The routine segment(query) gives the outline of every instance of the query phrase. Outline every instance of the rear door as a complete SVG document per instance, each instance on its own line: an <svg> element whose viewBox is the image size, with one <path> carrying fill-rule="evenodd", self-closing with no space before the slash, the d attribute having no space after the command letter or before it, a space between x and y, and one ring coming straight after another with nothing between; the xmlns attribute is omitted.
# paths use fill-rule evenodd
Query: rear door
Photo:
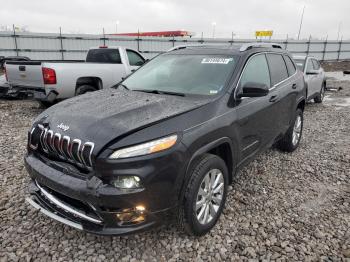
<svg viewBox="0 0 350 262"><path fill-rule="evenodd" d="M242 157L242 161L244 161L263 149L271 142L278 126L278 90L271 90L267 96L254 98L243 98L237 102L236 110L238 119L237 124L237 129L239 138ZM252 82L266 85L271 88L271 82L269 68L265 54L258 54L252 56L247 62L241 75L240 80L235 90L236 94L240 92L245 83Z"/></svg>
<svg viewBox="0 0 350 262"><path fill-rule="evenodd" d="M22 86L30 88L31 87L37 88L40 87L44 88L44 84L42 72L42 65L40 61L30 61L26 62L22 61L23 62L15 61L9 61L5 63L8 81L11 86Z"/></svg>
<svg viewBox="0 0 350 262"><path fill-rule="evenodd" d="M274 114L276 114L275 119L276 123L273 124L274 128L273 131L273 139L282 134L285 130L286 126L289 126L289 121L291 117L292 102L292 98L291 91L293 83L290 81L287 66L282 54L276 53L268 53L267 56L271 77L271 86L270 91L273 96L277 96L274 102L270 99L269 103L274 103Z"/></svg>

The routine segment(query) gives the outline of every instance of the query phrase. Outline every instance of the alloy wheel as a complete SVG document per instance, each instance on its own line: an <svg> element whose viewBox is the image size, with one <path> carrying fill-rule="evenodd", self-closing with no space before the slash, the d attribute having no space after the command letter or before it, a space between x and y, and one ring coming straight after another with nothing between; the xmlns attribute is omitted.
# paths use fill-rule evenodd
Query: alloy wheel
<svg viewBox="0 0 350 262"><path fill-rule="evenodd" d="M301 136L302 126L302 119L300 115L298 115L295 121L294 128L293 126L293 131L292 142L294 146L298 144L299 141Z"/></svg>
<svg viewBox="0 0 350 262"><path fill-rule="evenodd" d="M212 169L205 175L201 183L197 194L195 208L197 219L200 224L205 225L211 222L216 216L221 205L223 199L224 193L224 178L222 172L218 169Z"/></svg>

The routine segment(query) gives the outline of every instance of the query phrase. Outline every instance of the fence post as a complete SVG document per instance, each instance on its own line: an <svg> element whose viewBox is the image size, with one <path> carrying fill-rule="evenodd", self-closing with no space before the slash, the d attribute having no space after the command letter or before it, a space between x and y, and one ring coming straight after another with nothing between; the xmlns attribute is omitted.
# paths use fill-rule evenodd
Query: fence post
<svg viewBox="0 0 350 262"><path fill-rule="evenodd" d="M338 54L337 61L341 60L340 59L341 50L342 46L343 36L342 36L340 41L339 44Z"/></svg>
<svg viewBox="0 0 350 262"><path fill-rule="evenodd" d="M327 46L328 39L328 35L327 35L324 43L324 47L323 52L322 61L326 60L325 59L326 50Z"/></svg>
<svg viewBox="0 0 350 262"><path fill-rule="evenodd" d="M288 33L286 36L285 49L286 50L287 50L288 44Z"/></svg>
<svg viewBox="0 0 350 262"><path fill-rule="evenodd" d="M308 42L307 50L308 51L306 52L308 57L310 50L311 36L310 34Z"/></svg>
<svg viewBox="0 0 350 262"><path fill-rule="evenodd" d="M60 45L61 51L60 49L61 55L61 59L64 60L64 54L63 45L63 41L61 27L59 27L59 33Z"/></svg>
<svg viewBox="0 0 350 262"><path fill-rule="evenodd" d="M138 28L138 32L137 43L137 51L140 52L140 42L139 44L140 38L140 33Z"/></svg>
<svg viewBox="0 0 350 262"><path fill-rule="evenodd" d="M103 46L107 46L106 45L105 39L106 41L105 34L105 30L103 27Z"/></svg>
<svg viewBox="0 0 350 262"><path fill-rule="evenodd" d="M17 40L17 38L15 30L15 26L13 23L13 34L15 46L16 56L20 55L19 54Z"/></svg>

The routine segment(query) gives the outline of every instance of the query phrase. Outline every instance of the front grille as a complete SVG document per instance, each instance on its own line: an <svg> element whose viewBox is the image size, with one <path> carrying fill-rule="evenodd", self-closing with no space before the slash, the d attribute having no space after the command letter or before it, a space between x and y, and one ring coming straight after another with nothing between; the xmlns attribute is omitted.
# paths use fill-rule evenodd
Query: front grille
<svg viewBox="0 0 350 262"><path fill-rule="evenodd" d="M28 142L30 147L34 150L40 149L47 154L54 156L62 160L65 160L76 165L81 168L85 168L92 171L93 162L92 164L92 154L94 147L94 143L90 142L83 142L79 139L75 138L73 139L68 136L63 136L59 133L53 131L39 124L39 125L33 128L29 134Z"/></svg>

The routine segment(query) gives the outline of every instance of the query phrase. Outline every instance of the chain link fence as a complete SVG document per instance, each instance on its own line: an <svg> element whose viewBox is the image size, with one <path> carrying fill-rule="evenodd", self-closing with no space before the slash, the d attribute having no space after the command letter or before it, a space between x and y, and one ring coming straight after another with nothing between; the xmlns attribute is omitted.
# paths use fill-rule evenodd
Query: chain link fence
<svg viewBox="0 0 350 262"><path fill-rule="evenodd" d="M226 44L231 45L237 43L257 42L257 39L235 39L232 35L232 38L214 38L164 37L129 37L123 36L83 34L42 33L20 33L15 31L9 32L0 32L0 56L26 56L34 60L83 60L87 51L90 47L95 47L103 45L112 46L122 46L137 50L147 58L151 58L160 53L164 52L173 47L178 45L195 44ZM307 40L275 40L266 40L281 44L292 53L296 55L311 55L320 60L345 60L350 59L350 41L314 40L311 39Z"/></svg>

